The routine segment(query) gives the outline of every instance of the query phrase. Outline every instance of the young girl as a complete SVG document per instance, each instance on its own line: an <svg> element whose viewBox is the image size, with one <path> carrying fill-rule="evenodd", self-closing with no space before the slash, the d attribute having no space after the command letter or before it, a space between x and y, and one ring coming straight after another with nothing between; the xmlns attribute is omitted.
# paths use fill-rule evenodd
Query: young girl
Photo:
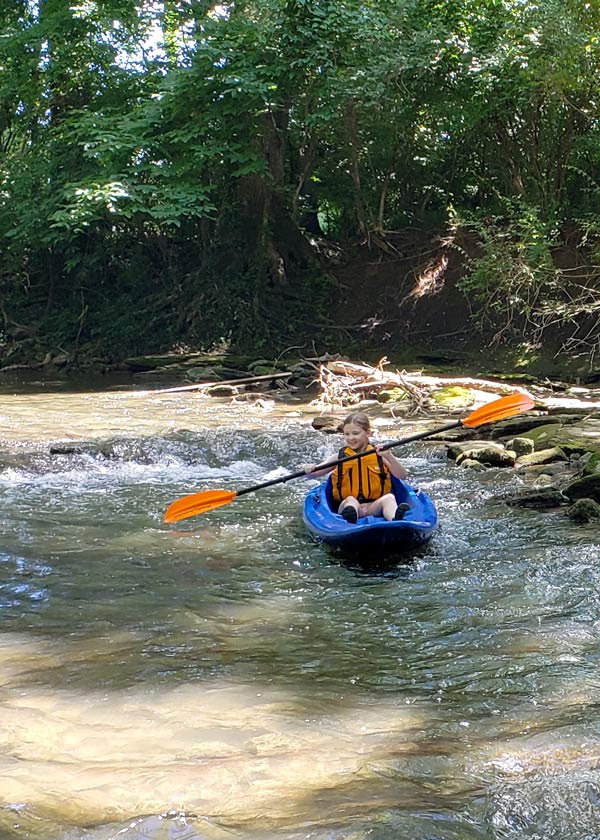
<svg viewBox="0 0 600 840"><path fill-rule="evenodd" d="M320 465L304 465L305 472L315 478L333 472L332 483L334 502L339 503L338 512L347 522L356 523L359 517L371 515L382 515L386 520L401 519L410 506L405 503L398 504L392 491L390 475L403 480L408 476L406 470L397 458L389 450L381 451L381 446L373 446L370 441L371 429L369 419L365 413L357 413L349 416L344 420L342 430L346 444L337 455ZM364 457L335 466L327 466L329 462L363 452L369 452Z"/></svg>

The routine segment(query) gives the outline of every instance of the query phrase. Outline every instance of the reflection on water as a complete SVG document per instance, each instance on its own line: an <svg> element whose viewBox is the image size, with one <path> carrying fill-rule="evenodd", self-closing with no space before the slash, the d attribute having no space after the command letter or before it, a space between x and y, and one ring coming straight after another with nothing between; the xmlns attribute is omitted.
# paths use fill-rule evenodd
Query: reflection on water
<svg viewBox="0 0 600 840"><path fill-rule="evenodd" d="M174 498L205 487L238 488L328 454L340 444L313 431L303 405L234 406L188 394L142 397L126 393L0 396L3 424L0 476L2 534L0 557L0 837L39 840L262 838L417 838L590 838L598 835L600 794L596 771L600 699L597 534L553 514L510 510L485 503L517 478L508 471L481 475L454 470L436 446L414 445L403 454L413 479L437 501L443 526L430 547L400 574L359 575L310 542L302 527L299 508L308 483L298 481L244 497L221 509L170 528L161 523L164 510ZM51 454L51 444L77 441L75 451Z"/></svg>

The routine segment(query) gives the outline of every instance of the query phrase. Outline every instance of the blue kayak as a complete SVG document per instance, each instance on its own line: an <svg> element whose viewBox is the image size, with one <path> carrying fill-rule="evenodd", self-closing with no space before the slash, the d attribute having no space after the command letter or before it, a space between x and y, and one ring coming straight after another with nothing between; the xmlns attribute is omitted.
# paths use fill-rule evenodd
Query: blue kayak
<svg viewBox="0 0 600 840"><path fill-rule="evenodd" d="M329 478L309 491L305 498L303 510L303 521L314 539L337 549L357 555L364 554L366 559L410 552L431 538L437 526L437 512L435 506L427 494L398 479L392 477L392 490L398 502L406 502L411 506L401 521L388 521L379 516L360 517L356 524L349 523L340 515L336 513L332 497L331 476Z"/></svg>

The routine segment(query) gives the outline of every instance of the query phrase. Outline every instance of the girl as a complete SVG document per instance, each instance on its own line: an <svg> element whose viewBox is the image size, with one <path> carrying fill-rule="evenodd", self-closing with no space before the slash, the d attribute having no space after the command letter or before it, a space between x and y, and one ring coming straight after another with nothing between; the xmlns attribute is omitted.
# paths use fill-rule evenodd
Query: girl
<svg viewBox="0 0 600 840"><path fill-rule="evenodd" d="M339 503L338 512L347 522L356 523L359 517L371 515L382 515L386 520L401 519L410 506L404 502L398 505L392 491L390 475L403 480L407 478L407 472L400 462L389 450L381 451L381 446L373 446L370 441L371 429L369 419L365 413L357 413L349 416L344 420L342 430L346 444L335 457L331 458L322 465L305 465L305 473L317 478L333 471L332 484L334 502ZM335 466L327 466L329 462L363 452L369 452L364 457Z"/></svg>

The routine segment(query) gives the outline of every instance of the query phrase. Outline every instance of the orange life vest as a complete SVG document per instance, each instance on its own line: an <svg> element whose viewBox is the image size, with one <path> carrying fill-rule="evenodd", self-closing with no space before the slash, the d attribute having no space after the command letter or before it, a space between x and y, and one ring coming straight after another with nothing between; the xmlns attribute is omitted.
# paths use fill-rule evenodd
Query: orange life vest
<svg viewBox="0 0 600 840"><path fill-rule="evenodd" d="M354 496L361 503L375 500L386 494L391 492L392 488L390 471L370 443L367 447L368 454L358 459L337 465L332 474L332 489L334 501L340 502L349 496ZM339 451L338 459L357 454L354 450L348 447L344 447Z"/></svg>

